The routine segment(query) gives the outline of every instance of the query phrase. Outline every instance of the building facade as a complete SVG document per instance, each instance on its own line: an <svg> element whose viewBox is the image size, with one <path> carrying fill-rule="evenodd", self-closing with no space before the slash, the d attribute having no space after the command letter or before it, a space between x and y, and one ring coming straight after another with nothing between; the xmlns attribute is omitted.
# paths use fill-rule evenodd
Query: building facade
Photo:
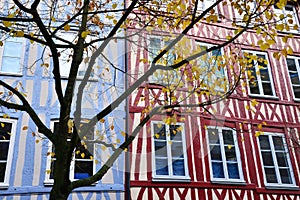
<svg viewBox="0 0 300 200"><path fill-rule="evenodd" d="M130 194L132 199L264 199L300 199L300 154L299 145L300 117L299 107L300 47L298 30L281 31L275 38L276 44L271 46L268 50L263 50L257 45L261 37L256 31L250 29L236 40L239 45L228 45L223 48L222 53L226 53L234 51L240 56L250 55L267 61L250 62L252 65L230 97L204 108L194 108L190 110L184 107L174 110L178 120L175 124L165 123L166 115L154 115L139 134L130 149L131 158L130 177ZM220 18L213 25L202 20L187 34L198 46L211 46L221 44L224 40L235 28L231 25L234 19L239 19L242 15L234 10L229 3L220 4L214 8ZM149 79L143 86L139 87L131 97L129 101L129 114L130 122L129 127L133 130L139 123L146 108L163 105L168 99L164 85L165 79L159 82ZM145 33L137 39L137 44L145 44L145 48L140 48L133 45L128 48L133 52L128 59L132 74L137 75L129 80L129 85L149 68L150 64L141 65L141 60L152 60L152 54L158 54L157 50L165 41L164 37L170 34L158 31L150 33ZM282 11L272 6L273 13L280 13L285 16L291 14L295 23L299 26L299 3L286 5ZM286 57L276 58L273 54L280 48L286 46L282 39L289 34L293 34L288 43L293 48L294 52ZM188 105L198 103L205 99L205 93L186 98L184 104ZM223 73L228 76L229 66L226 66ZM211 1L207 1L208 5L212 5ZM183 90L180 95L185 95Z"/></svg>
<svg viewBox="0 0 300 200"><path fill-rule="evenodd" d="M0 199L48 199L53 181L53 174L51 170L55 162L55 151L50 143L43 135L39 134L35 124L26 113L0 106ZM60 106L55 91L52 70L52 64L49 57L45 56L43 61L39 58L43 55L48 55L43 46L31 42L22 38L7 38L0 48L0 79L19 91L27 98L29 103L46 126L55 132L55 125L59 118ZM100 58L97 62L98 67L96 72L106 77L100 80L92 76L89 81L84 92L82 106L81 105L83 121L92 117L124 91L124 79L122 74L115 71L112 65L124 66L124 58L117 55L124 55L124 46L122 42L117 43L113 42L109 44L103 53L110 59L110 64ZM87 150L81 147L77 147L76 151L81 150L80 155L75 152L71 165L70 180L74 180L84 178L95 173L109 156L112 150L94 142L101 137L107 137L110 143L116 143L116 138L121 138L120 143L123 137L119 135L120 131L125 129L124 119L125 115L124 105L120 105L116 110L106 117L104 122L95 127L86 142L92 141L88 146ZM72 192L69 199L123 199L124 193L124 158L122 154L116 163L102 180L89 187L79 188ZM66 86L70 63L64 61L64 54L60 59L62 66L62 85ZM15 96L9 96L9 91L1 89L2 99L6 95L10 97L12 102L19 103L19 99ZM79 71L78 85L80 83L81 71ZM80 70L85 70L83 62ZM113 125L115 130L110 129ZM66 34L65 39L69 39ZM45 66L46 61L49 65ZM89 157L93 156L95 160Z"/></svg>

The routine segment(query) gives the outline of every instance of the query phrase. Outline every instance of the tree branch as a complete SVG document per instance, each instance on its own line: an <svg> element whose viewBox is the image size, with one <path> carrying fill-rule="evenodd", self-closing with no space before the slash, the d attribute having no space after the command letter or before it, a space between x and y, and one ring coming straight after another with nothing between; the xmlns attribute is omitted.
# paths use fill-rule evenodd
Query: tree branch
<svg viewBox="0 0 300 200"><path fill-rule="evenodd" d="M5 88L6 88L14 94L20 99L23 104L24 105L19 105L3 101L4 100L0 100L0 104L8 107L9 108L17 109L19 110L26 111L37 126L38 127L38 131L48 137L51 142L55 143L53 136L52 131L46 127L34 110L30 105L23 95L18 91L17 90L6 83L4 81L0 80L0 85L1 85Z"/></svg>

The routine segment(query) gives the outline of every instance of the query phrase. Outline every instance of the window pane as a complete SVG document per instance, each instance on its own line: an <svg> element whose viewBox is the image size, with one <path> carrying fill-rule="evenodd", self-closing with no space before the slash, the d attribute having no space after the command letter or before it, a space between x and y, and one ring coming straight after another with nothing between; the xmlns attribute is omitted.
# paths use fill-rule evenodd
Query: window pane
<svg viewBox="0 0 300 200"><path fill-rule="evenodd" d="M1 70L2 72L19 73L20 73L20 58L7 57L3 57L2 59L2 63Z"/></svg>
<svg viewBox="0 0 300 200"><path fill-rule="evenodd" d="M268 183L277 183L277 179L275 171L275 168L263 168L265 169L265 173L266 177Z"/></svg>
<svg viewBox="0 0 300 200"><path fill-rule="evenodd" d="M209 141L210 144L218 144L220 143L218 134L218 130L216 129L208 129L208 133Z"/></svg>
<svg viewBox="0 0 300 200"><path fill-rule="evenodd" d="M279 136L273 136L272 139L273 137L273 143L276 151L277 150L284 150L284 147L283 138Z"/></svg>
<svg viewBox="0 0 300 200"><path fill-rule="evenodd" d="M280 170L280 175L282 183L287 184L292 184L292 182L290 172L288 168L284 168L286 169L280 169L279 172Z"/></svg>
<svg viewBox="0 0 300 200"><path fill-rule="evenodd" d="M10 136L12 127L12 124L11 123L1 122L0 123L1 123L0 128L0 140L10 140Z"/></svg>
<svg viewBox="0 0 300 200"><path fill-rule="evenodd" d="M181 127L182 126L178 125L173 126L175 125L170 125L170 139L173 140L181 141L182 140L182 136Z"/></svg>
<svg viewBox="0 0 300 200"><path fill-rule="evenodd" d="M250 83L249 81L250 89L250 93L253 94L260 94L259 88L257 82L258 81L251 81Z"/></svg>
<svg viewBox="0 0 300 200"><path fill-rule="evenodd" d="M235 161L237 160L236 156L235 147L230 147L232 148L225 147L225 153L227 162L228 161Z"/></svg>
<svg viewBox="0 0 300 200"><path fill-rule="evenodd" d="M0 163L0 182L4 182L5 173L6 169L6 163Z"/></svg>
<svg viewBox="0 0 300 200"><path fill-rule="evenodd" d="M290 71L297 71L295 61L294 59L290 59L288 58L286 59L288 68Z"/></svg>
<svg viewBox="0 0 300 200"><path fill-rule="evenodd" d="M218 145L210 145L210 151L211 159L214 160L222 160L220 146Z"/></svg>
<svg viewBox="0 0 300 200"><path fill-rule="evenodd" d="M155 141L155 156L162 157L167 157L167 154L166 141L161 142L159 141Z"/></svg>
<svg viewBox="0 0 300 200"><path fill-rule="evenodd" d="M288 167L287 159L286 157L286 153L284 152L276 152L276 156L278 165L280 167Z"/></svg>
<svg viewBox="0 0 300 200"><path fill-rule="evenodd" d="M262 84L264 95L273 95L272 88L271 87L271 83L269 82L263 82Z"/></svg>
<svg viewBox="0 0 300 200"><path fill-rule="evenodd" d="M92 155L93 157L93 152L89 152L92 151L93 151L93 144L85 144L89 146L87 147L83 146L85 145L80 144L80 145L76 147L75 156L75 158L84 159L90 159L91 157Z"/></svg>
<svg viewBox="0 0 300 200"><path fill-rule="evenodd" d="M184 164L184 160L182 159L180 159L174 160L174 158L172 163L173 169L173 175L181 176L185 176Z"/></svg>
<svg viewBox="0 0 300 200"><path fill-rule="evenodd" d="M300 84L299 77L298 78L298 73L296 72L289 72L289 74L292 84Z"/></svg>
<svg viewBox="0 0 300 200"><path fill-rule="evenodd" d="M262 152L262 154L263 162L264 166L274 166L273 158L272 157L272 153L270 152Z"/></svg>
<svg viewBox="0 0 300 200"><path fill-rule="evenodd" d="M156 174L159 175L169 175L168 168L168 163L167 158L163 159L162 159L159 158L155 159L156 165Z"/></svg>
<svg viewBox="0 0 300 200"><path fill-rule="evenodd" d="M171 146L172 156L173 157L179 157L183 158L183 149L182 142L172 142Z"/></svg>
<svg viewBox="0 0 300 200"><path fill-rule="evenodd" d="M227 169L229 174L229 178L235 179L239 179L240 178L238 168L238 164L236 163L227 163Z"/></svg>
<svg viewBox="0 0 300 200"><path fill-rule="evenodd" d="M50 171L51 169L50 174L50 179L54 179L54 174L55 162L56 164L55 160L52 160L51 162Z"/></svg>
<svg viewBox="0 0 300 200"><path fill-rule="evenodd" d="M264 135L260 135L259 137L260 147L262 149L267 149L268 150L272 148L270 148L270 144L269 141L268 136Z"/></svg>
<svg viewBox="0 0 300 200"><path fill-rule="evenodd" d="M293 86L293 90L294 92L295 98L300 98L300 86Z"/></svg>
<svg viewBox="0 0 300 200"><path fill-rule="evenodd" d="M93 175L93 161L75 161L74 178L75 179L79 179L86 178Z"/></svg>
<svg viewBox="0 0 300 200"><path fill-rule="evenodd" d="M231 130L222 130L223 136L224 144L227 144L234 145L234 140L233 135Z"/></svg>
<svg viewBox="0 0 300 200"><path fill-rule="evenodd" d="M0 142L0 160L7 160L9 146L9 142Z"/></svg>
<svg viewBox="0 0 300 200"><path fill-rule="evenodd" d="M270 81L270 79L267 66L265 65L264 64L264 68L260 69L260 74L262 82L263 81Z"/></svg>
<svg viewBox="0 0 300 200"><path fill-rule="evenodd" d="M13 42L7 41L6 40L4 49L3 54L4 57L8 56L11 57L16 57L20 58L21 57L22 49L22 43L18 42Z"/></svg>
<svg viewBox="0 0 300 200"><path fill-rule="evenodd" d="M166 140L166 129L165 125L159 124L154 124L154 137L155 139Z"/></svg>
<svg viewBox="0 0 300 200"><path fill-rule="evenodd" d="M216 178L225 178L224 173L223 167L223 163L221 162L212 162L213 173L213 177Z"/></svg>

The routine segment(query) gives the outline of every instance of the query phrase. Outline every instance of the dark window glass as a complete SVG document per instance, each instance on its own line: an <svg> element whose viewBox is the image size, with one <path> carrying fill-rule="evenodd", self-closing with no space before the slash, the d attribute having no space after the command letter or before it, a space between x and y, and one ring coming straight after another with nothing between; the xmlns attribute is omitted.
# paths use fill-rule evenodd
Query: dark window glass
<svg viewBox="0 0 300 200"><path fill-rule="evenodd" d="M275 183L279 182L277 180L275 169L275 168L264 168L265 170L266 178L268 183Z"/></svg>
<svg viewBox="0 0 300 200"><path fill-rule="evenodd" d="M173 159L172 166L173 164L173 174L179 176L185 176L184 164L184 160L182 159Z"/></svg>
<svg viewBox="0 0 300 200"><path fill-rule="evenodd" d="M229 178L234 179L239 179L240 177L239 178L238 164L236 163L227 163L227 167L229 175Z"/></svg>
<svg viewBox="0 0 300 200"><path fill-rule="evenodd" d="M156 174L159 175L169 175L168 168L168 162L167 158L161 159L162 158L157 158L155 159L156 163Z"/></svg>
<svg viewBox="0 0 300 200"><path fill-rule="evenodd" d="M212 161L213 175L214 178L225 178L224 174L223 163L221 162L216 162Z"/></svg>
<svg viewBox="0 0 300 200"><path fill-rule="evenodd" d="M77 179L88 178L88 177L93 175L93 161L80 161L76 160L75 163L74 178Z"/></svg>
<svg viewBox="0 0 300 200"><path fill-rule="evenodd" d="M260 148L262 149L266 149L267 150L271 149L268 137L267 135L261 135L259 136Z"/></svg>
<svg viewBox="0 0 300 200"><path fill-rule="evenodd" d="M0 163L0 182L4 182L6 167L6 162L4 163Z"/></svg>

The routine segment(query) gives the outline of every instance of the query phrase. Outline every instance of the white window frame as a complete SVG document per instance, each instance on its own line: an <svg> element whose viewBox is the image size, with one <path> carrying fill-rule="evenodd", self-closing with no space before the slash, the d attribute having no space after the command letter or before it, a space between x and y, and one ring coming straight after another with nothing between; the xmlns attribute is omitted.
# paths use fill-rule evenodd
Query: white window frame
<svg viewBox="0 0 300 200"><path fill-rule="evenodd" d="M51 155L52 152L52 144L49 140L48 142L48 154L51 154L49 155L47 155L47 159L45 175L44 185L48 185L50 186L54 184L54 179L50 179L51 171L48 170L51 170L51 163L54 160ZM81 159L75 158L76 151L76 147L73 153L73 156L70 167L70 172L69 177L71 181L79 180L74 178L75 166L75 162L76 160L80 161L85 160L89 160L87 159ZM55 120L50 122L52 132L54 129L54 124L58 122L58 121ZM91 162L93 162L93 174L97 173L96 172L96 164L93 159ZM96 151L96 142L94 145L94 150L93 155L95 155Z"/></svg>
<svg viewBox="0 0 300 200"><path fill-rule="evenodd" d="M0 182L0 189L5 189L9 187L10 175L12 166L13 153L15 141L16 130L17 120L5 118L0 118L0 123L4 122L5 123L11 123L12 125L11 134L9 142L9 146L6 164L6 169L4 177L4 182Z"/></svg>
<svg viewBox="0 0 300 200"><path fill-rule="evenodd" d="M254 51L243 50L243 53L253 54L257 56L258 55L262 55L266 58L265 59L267 62L268 75L270 80L272 95L265 95L264 92L262 82L263 84L262 78L261 80L261 76L260 72L258 75L257 73L259 70L258 66L258 62L254 63L254 67L257 80L258 90L259 90L259 94L255 94L251 93L249 79L248 74L248 70L246 70L247 84L248 88L247 86L249 96L257 97L276 98L272 73L268 56L268 54L264 52Z"/></svg>
<svg viewBox="0 0 300 200"><path fill-rule="evenodd" d="M284 29L283 32L299 33L299 29L298 27L298 30L294 30L292 25L297 25L300 27L299 23L299 19L297 13L297 9L296 11L295 5L287 4L283 9L275 8L275 6L273 6L274 13L277 15L275 18L276 21L280 20L281 21L279 17L283 13L286 18L288 14L290 14L294 17L292 17L294 23L289 25L291 25L290 27L290 30L288 31ZM286 7L289 7L293 9L293 11L288 11L287 12ZM289 24L286 20L287 19L283 19L282 22L284 24Z"/></svg>
<svg viewBox="0 0 300 200"><path fill-rule="evenodd" d="M288 66L287 59L291 59L294 60L296 66L296 70L298 71L292 71L293 73L297 73L299 82L300 82L300 57L290 56L288 56L285 60L287 68L287 70L289 74L288 75L291 88L292 86L293 96L294 100L300 101L300 98L296 98L295 94L294 87L295 86L299 87L299 91L300 89L300 84L293 84L290 76L290 72L291 72L288 68Z"/></svg>
<svg viewBox="0 0 300 200"><path fill-rule="evenodd" d="M197 45L201 47L206 47L208 49L216 45L200 42L196 42L196 46ZM224 68L220 68L223 70L223 74L222 76L214 74L214 77L217 78L226 78L226 79L228 78L227 74L227 70L226 67ZM215 90L218 91L223 92L224 90L224 88L220 87L215 87ZM223 56L224 54L224 49L222 48L218 51L220 51L220 56ZM213 51L212 51L207 54L209 54L209 58L210 57L214 56L212 55ZM201 78L203 80L204 80L202 76ZM200 56L199 59L201 58ZM204 77L206 76L205 74ZM207 88L202 88L205 89ZM226 85L228 85L227 83Z"/></svg>
<svg viewBox="0 0 300 200"><path fill-rule="evenodd" d="M182 138L182 142L184 166L184 170L185 176L173 175L172 174L172 159L171 146L172 144L170 138L169 129L169 125L165 124L161 121L152 121L151 124L152 147L152 180L155 181L162 181L183 182L188 182L191 180L189 175L187 159L187 151L186 147L185 130L184 123L176 123L176 125L180 125L183 129L181 130ZM168 171L169 175L158 175L156 174L155 151L155 138L154 140L155 135L154 128L154 124L158 124L165 125L166 127L166 138L168 162Z"/></svg>
<svg viewBox="0 0 300 200"><path fill-rule="evenodd" d="M296 185L293 171L289 155L289 153L286 142L286 139L283 133L276 133L268 132L264 132L263 134L264 136L268 136L269 142L271 149L272 159L274 163L276 176L278 183L268 183L267 181L265 172L264 167L265 167L263 163L262 151L259 139L259 137L257 137L257 142L258 144L261 163L264 178L264 182L265 186L274 189L285 189L290 188L288 189L298 188ZM281 182L281 178L279 174L279 168L276 156L275 148L273 142L273 136L278 136L282 138L284 143L284 153L286 153L286 155L287 163L290 174L292 183L290 184L285 184Z"/></svg>
<svg viewBox="0 0 300 200"><path fill-rule="evenodd" d="M0 46L0 74L10 75L21 76L23 72L23 65L25 49L25 40L23 38L19 37L9 37L8 39L7 37L3 43L3 46ZM16 58L20 59L20 63L18 63L19 67L19 72L8 72L2 71L2 66L4 51L5 47L7 43L7 42L11 42L20 43L21 47L21 51L19 56L13 58Z"/></svg>
<svg viewBox="0 0 300 200"><path fill-rule="evenodd" d="M236 131L230 128L225 127L209 126L208 126L206 130L207 141L208 153L210 172L211 181L212 183L233 184L245 184L245 182L243 174L242 166L238 142ZM210 147L209 134L208 130L210 129L217 129L218 133L214 133L219 135L218 136L220 144L221 156L223 167L224 174L224 178L214 178L213 173L212 160L210 152ZM238 170L240 179L237 179L229 178L229 174L228 172L226 160L225 147L228 147L224 143L224 141L222 131L225 130L230 130L232 133L233 138L234 142L234 146L236 155L236 162L238 166Z"/></svg>

